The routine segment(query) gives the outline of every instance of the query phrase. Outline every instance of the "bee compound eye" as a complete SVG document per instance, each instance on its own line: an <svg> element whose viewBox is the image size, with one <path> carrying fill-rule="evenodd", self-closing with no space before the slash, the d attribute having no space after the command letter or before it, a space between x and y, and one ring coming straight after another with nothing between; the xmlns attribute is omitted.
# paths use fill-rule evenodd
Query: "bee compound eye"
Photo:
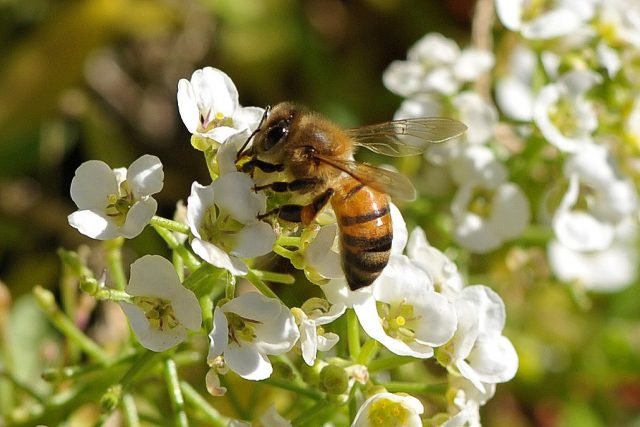
<svg viewBox="0 0 640 427"><path fill-rule="evenodd" d="M282 120L276 125L272 127L267 131L264 142L264 149L267 151L274 147L278 143L285 138L289 131L289 122Z"/></svg>

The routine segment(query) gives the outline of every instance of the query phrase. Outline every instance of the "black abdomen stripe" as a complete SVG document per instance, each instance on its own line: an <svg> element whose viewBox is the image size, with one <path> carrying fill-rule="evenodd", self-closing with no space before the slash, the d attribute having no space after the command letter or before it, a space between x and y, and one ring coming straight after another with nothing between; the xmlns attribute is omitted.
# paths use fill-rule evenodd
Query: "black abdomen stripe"
<svg viewBox="0 0 640 427"><path fill-rule="evenodd" d="M372 252L383 252L391 249L392 241L392 232L378 238L372 238L349 235L343 232L342 239L345 245L362 250Z"/></svg>
<svg viewBox="0 0 640 427"><path fill-rule="evenodd" d="M366 214L361 215L343 216L339 218L340 225L344 226L348 226L365 223L382 217L389 212L389 206L385 206L380 209L374 210Z"/></svg>
<svg viewBox="0 0 640 427"><path fill-rule="evenodd" d="M346 264L356 267L359 270L371 273L372 272L380 272L387 265L390 251L378 252L363 251L359 252L354 252L345 247L345 251L344 255Z"/></svg>

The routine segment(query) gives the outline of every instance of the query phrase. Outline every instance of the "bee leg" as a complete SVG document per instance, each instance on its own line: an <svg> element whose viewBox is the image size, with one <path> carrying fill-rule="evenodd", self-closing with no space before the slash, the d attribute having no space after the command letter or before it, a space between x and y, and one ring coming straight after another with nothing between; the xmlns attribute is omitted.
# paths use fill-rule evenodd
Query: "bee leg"
<svg viewBox="0 0 640 427"><path fill-rule="evenodd" d="M284 170L284 164L274 164L262 161L255 158L247 162L242 165L241 171L247 173L253 173L254 168L257 168L266 173L280 172Z"/></svg>
<svg viewBox="0 0 640 427"><path fill-rule="evenodd" d="M287 204L266 213L258 216L258 219L262 219L269 216L277 214L278 218L290 222L301 223L305 225L310 224L317 215L329 201L334 193L333 189L330 188L325 191L313 199L312 202L307 205L303 205Z"/></svg>
<svg viewBox="0 0 640 427"><path fill-rule="evenodd" d="M290 182L275 182L268 184L260 186L255 186L253 190L258 191L266 189L270 189L275 192L292 192L290 191L305 193L313 190L319 185L323 183L322 179L315 177L310 177L308 178L302 178L294 180Z"/></svg>

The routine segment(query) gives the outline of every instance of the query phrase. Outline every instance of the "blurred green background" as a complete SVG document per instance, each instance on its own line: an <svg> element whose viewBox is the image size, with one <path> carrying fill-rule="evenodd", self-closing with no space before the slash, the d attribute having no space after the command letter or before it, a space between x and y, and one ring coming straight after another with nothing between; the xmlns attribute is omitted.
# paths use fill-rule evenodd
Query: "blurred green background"
<svg viewBox="0 0 640 427"><path fill-rule="evenodd" d="M46 348L39 346L52 331L34 321L37 316L29 304L19 305L36 283L56 291L61 273L56 248L76 249L80 244L96 245L70 227L65 217L75 209L67 191L77 165L89 159L101 159L113 167L126 166L144 152L160 156L165 168L165 187L158 197L160 216L172 217L176 201L187 197L193 180L206 181L208 175L200 152L193 150L177 112L176 89L179 78L188 78L195 69L210 65L225 71L237 85L242 105L264 106L288 99L303 103L347 126L391 119L401 100L382 86L381 74L392 60L405 58L407 48L427 32L440 32L466 46L470 36L473 1L401 0L217 0L0 0L0 280L4 285L0 297L3 341L9 327L7 312L12 309L12 326L20 337L13 352L25 351L24 365L38 367ZM497 290L506 302L509 323L506 332L518 350L521 366L515 381L498 386L497 396L482 410L485 426L598 426L603 425L640 426L640 295L637 284L611 297L577 295L550 278L542 249L511 247L483 257L470 258L467 270L484 272L478 279ZM131 261L143 253L164 253L164 245L149 231L125 246ZM430 224L420 223L428 232Z"/></svg>

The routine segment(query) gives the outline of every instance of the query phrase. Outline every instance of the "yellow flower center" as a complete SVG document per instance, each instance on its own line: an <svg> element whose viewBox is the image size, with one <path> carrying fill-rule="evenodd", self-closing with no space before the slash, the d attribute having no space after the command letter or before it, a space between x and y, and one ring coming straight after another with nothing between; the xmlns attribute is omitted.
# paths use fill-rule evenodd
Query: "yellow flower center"
<svg viewBox="0 0 640 427"><path fill-rule="evenodd" d="M108 195L107 198L108 203L105 210L106 215L114 219L117 225L121 226L125 223L127 214L135 202L133 194L130 188L129 183L125 180L120 184L118 193L113 193Z"/></svg>
<svg viewBox="0 0 640 427"><path fill-rule="evenodd" d="M177 319L172 305L170 301L162 298L137 296L133 298L133 302L144 311L145 315L149 322L152 328L163 331L172 329L179 325L179 321Z"/></svg>
<svg viewBox="0 0 640 427"><path fill-rule="evenodd" d="M377 306L378 314L382 320L382 324L385 331L390 337L398 339L407 343L412 342L415 338L415 334L414 329L417 324L419 317L415 315L413 306L404 302L395 306L378 302Z"/></svg>
<svg viewBox="0 0 640 427"><path fill-rule="evenodd" d="M221 112L216 112L211 115L212 111L209 111L205 114L201 113L200 115L199 132L207 132L218 127L226 126L229 127L233 127L233 121L231 117L227 117Z"/></svg>
<svg viewBox="0 0 640 427"><path fill-rule="evenodd" d="M493 191L481 188L474 189L473 195L469 204L469 211L478 215L483 218L487 218L491 216L492 207Z"/></svg>
<svg viewBox="0 0 640 427"><path fill-rule="evenodd" d="M212 206L206 211L201 225L199 229L202 239L215 244L227 252L229 252L235 248L237 233L243 229L244 225L227 214L222 214L216 206Z"/></svg>
<svg viewBox="0 0 640 427"><path fill-rule="evenodd" d="M251 319L244 318L234 313L227 312L225 314L227 318L229 331L229 340L239 345L241 341L250 343L254 341L257 337L255 326L262 323L261 322Z"/></svg>
<svg viewBox="0 0 640 427"><path fill-rule="evenodd" d="M368 419L371 426L382 427L398 427L406 425L410 412L404 406L397 402L382 398L377 400L370 406Z"/></svg>

